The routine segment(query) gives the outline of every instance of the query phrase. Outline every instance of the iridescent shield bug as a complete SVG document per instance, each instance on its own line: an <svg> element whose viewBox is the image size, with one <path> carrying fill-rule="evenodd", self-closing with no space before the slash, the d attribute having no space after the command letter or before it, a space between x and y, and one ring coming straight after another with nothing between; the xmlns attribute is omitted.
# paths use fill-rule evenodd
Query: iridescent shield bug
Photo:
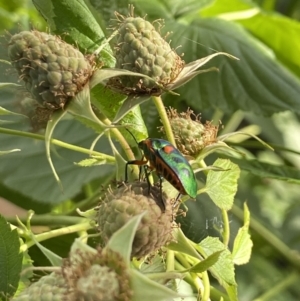
<svg viewBox="0 0 300 301"><path fill-rule="evenodd" d="M141 166L148 166L149 169L156 172L160 180L160 190L162 187L162 179L164 178L175 188L180 192L176 199L177 201L181 195L188 195L192 198L196 198L197 192L197 182L192 167L185 157L168 141L162 139L148 138L138 143L139 148L143 151L143 156L141 160L134 160L126 162L125 175L125 183L128 179L128 175L127 173L128 165L133 164ZM147 176L147 171L146 173L146 177L149 183ZM149 161L149 167L147 164Z"/></svg>

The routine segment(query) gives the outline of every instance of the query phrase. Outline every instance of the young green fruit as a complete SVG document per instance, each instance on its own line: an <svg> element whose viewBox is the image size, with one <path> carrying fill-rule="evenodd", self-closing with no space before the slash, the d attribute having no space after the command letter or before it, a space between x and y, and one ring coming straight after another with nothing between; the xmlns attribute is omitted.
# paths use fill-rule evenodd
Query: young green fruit
<svg viewBox="0 0 300 301"><path fill-rule="evenodd" d="M174 134L177 146L181 153L193 157L197 157L202 150L208 145L212 144L216 142L218 130L218 126L213 125L209 121L203 124L197 116L195 116L192 110L188 110L179 114L175 109L170 108L167 113L168 113L169 120ZM162 127L159 129L164 133L164 128ZM194 115L194 121L190 116Z"/></svg>
<svg viewBox="0 0 300 301"><path fill-rule="evenodd" d="M144 182L134 182L128 186L124 185L109 193L106 196L101 202L98 208L98 227L101 237L106 244L111 236L127 222L131 218L143 212L146 212L141 221L134 238L131 257L143 257L165 245L171 241L172 237L171 233L173 228L173 218L172 205L168 199L165 203L165 211L162 210L163 206L159 188L155 186L151 186L149 195L148 190L148 184Z"/></svg>
<svg viewBox="0 0 300 301"><path fill-rule="evenodd" d="M48 301L65 300L66 296L68 293L68 288L64 278L62 277L61 273L55 273L57 272L42 277L36 282L31 285L17 296L12 299L14 301Z"/></svg>
<svg viewBox="0 0 300 301"><path fill-rule="evenodd" d="M12 36L8 44L8 54L13 66L17 71L20 79L24 81L26 88L39 103L52 109L56 109L63 108L67 101L81 91L89 79L93 72L93 68L89 60L78 50L63 41L57 36L51 35L43 32L33 31L23 31Z"/></svg>
<svg viewBox="0 0 300 301"><path fill-rule="evenodd" d="M129 76L122 76L119 83L124 87L124 91L135 93L161 94L161 88L170 84L175 81L184 66L184 62L170 46L170 44L165 40L151 23L142 18L133 16L133 8L128 17L116 14L119 21L118 33L119 33L115 49L116 49L115 55L117 60L116 67L122 69L143 74L149 76L152 80L143 77Z"/></svg>

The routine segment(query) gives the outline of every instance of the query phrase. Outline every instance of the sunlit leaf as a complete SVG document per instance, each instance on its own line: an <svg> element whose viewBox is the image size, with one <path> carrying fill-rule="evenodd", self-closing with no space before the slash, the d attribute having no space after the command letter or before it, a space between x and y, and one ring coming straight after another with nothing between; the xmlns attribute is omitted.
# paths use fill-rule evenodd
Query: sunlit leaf
<svg viewBox="0 0 300 301"><path fill-rule="evenodd" d="M138 215L133 217L122 227L113 234L106 246L106 249L110 249L121 254L125 261L129 264L131 255L133 240L135 236L136 231L142 218L145 214L146 213L142 213Z"/></svg>
<svg viewBox="0 0 300 301"><path fill-rule="evenodd" d="M23 255L20 251L20 246L19 237L16 229L11 230L10 226L0 214L0 269L1 273L0 282L0 286L1 298L4 297L8 299L14 294L18 286L19 279L22 266L22 261Z"/></svg>
<svg viewBox="0 0 300 301"><path fill-rule="evenodd" d="M33 2L37 9L46 20L51 31L63 37L68 42L79 47L85 54L86 52L91 53L97 49L106 39L106 38L99 24L95 19L84 0L34 0ZM112 51L107 44L101 53L101 61L105 63L106 66L111 67L115 65L115 60L112 54Z"/></svg>
<svg viewBox="0 0 300 301"><path fill-rule="evenodd" d="M218 238L208 237L199 243L199 250L202 255L206 257L216 252L223 251L220 255L217 262L210 268L210 270L216 278L217 278L221 285L231 285L235 286L236 284L234 275L234 266L231 253L229 251L225 246Z"/></svg>
<svg viewBox="0 0 300 301"><path fill-rule="evenodd" d="M253 245L249 232L250 217L250 213L246 203L244 203L244 226L239 229L237 234L235 238L232 252L233 262L238 265L240 265L245 264L249 262Z"/></svg>
<svg viewBox="0 0 300 301"><path fill-rule="evenodd" d="M232 207L235 195L237 191L237 182L240 174L240 170L238 166L229 160L217 159L213 165L223 169L223 171L217 171L211 170L208 172L205 190L205 192L209 195L216 205L222 209L228 210Z"/></svg>
<svg viewBox="0 0 300 301"><path fill-rule="evenodd" d="M201 261L196 265L192 267L189 271L190 272L201 273L205 271L212 266L217 262L220 256L220 255L223 251L224 250L220 250L208 256L208 257Z"/></svg>
<svg viewBox="0 0 300 301"><path fill-rule="evenodd" d="M130 271L131 279L131 285L134 292L132 299L132 301L142 301L140 300L147 301L164 301L170 298L175 298L181 296L176 292L171 290L165 286L151 280L142 274L132 268Z"/></svg>

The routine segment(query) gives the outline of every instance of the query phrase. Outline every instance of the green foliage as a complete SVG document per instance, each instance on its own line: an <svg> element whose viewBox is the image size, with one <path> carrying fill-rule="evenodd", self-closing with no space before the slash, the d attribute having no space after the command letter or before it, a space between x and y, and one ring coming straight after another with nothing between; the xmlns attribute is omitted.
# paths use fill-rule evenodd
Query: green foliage
<svg viewBox="0 0 300 301"><path fill-rule="evenodd" d="M0 265L1 277L0 282L1 300L7 300L11 296L13 296L17 289L20 277L20 273L22 268L22 261L23 255L20 251L20 245L19 238L17 233L17 229L11 230L10 226L2 216L0 216Z"/></svg>
<svg viewBox="0 0 300 301"><path fill-rule="evenodd" d="M77 48L93 61L95 72L81 92L70 99L64 109L55 111L48 120L38 115L48 109L35 103L7 59L7 40L1 44L0 61L3 70L10 68L6 74L0 74L0 196L26 210L35 210L37 214L22 219L0 218L0 299L5 300L29 286L32 269L53 265L59 272L65 256L77 249L95 256L97 247L119 253L128 268L133 294L132 300L167 300L180 297L184 300L243 300L288 300L295 301L299 299L299 224L299 157L300 105L298 100L300 92L299 37L300 7L295 0L281 5L284 1L208 0L102 1L76 0L0 1L1 12L0 31L17 32L34 28L43 31L49 30ZM114 190L124 178L125 162L142 157L127 127L139 141L149 138L162 138L156 127L162 124L168 141L177 144L166 111L168 106L177 109L179 115L189 107L197 114L201 114L201 123L210 122L215 125L220 121L218 137L203 149L195 161L189 161L196 174L198 190L195 202L183 195L177 214L174 218L173 241L151 257L130 259L131 249L141 217L136 215L126 225L116 232L105 246L98 236L95 218L98 202L105 194L114 195ZM131 14L127 4L135 4L134 15L149 20L179 55L184 53L185 67L174 81L164 86L147 76L115 68L116 38L117 22L113 21L115 11L127 17ZM122 90L118 85L120 77L133 76L155 83L157 90L138 94L139 89ZM164 181L163 190L171 200L178 192ZM135 165L129 179L139 179L138 169ZM149 148L149 155L167 161ZM42 226L41 233L36 232L35 225ZM142 172L140 180L144 181L146 176ZM154 182L158 179L153 171Z"/></svg>

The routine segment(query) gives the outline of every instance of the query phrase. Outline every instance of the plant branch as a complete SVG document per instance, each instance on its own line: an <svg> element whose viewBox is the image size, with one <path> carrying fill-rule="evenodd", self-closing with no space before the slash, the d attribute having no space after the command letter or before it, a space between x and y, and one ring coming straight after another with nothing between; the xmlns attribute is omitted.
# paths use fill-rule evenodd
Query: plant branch
<svg viewBox="0 0 300 301"><path fill-rule="evenodd" d="M226 246L228 246L229 241L230 237L230 228L228 216L228 212L224 209L222 209L221 212L222 212L223 228L224 229L222 234L223 240L223 244Z"/></svg>
<svg viewBox="0 0 300 301"><path fill-rule="evenodd" d="M67 227L57 229L46 232L36 235L35 236L35 240L33 240L26 242L27 248L29 248L34 245L35 245L36 241L38 242L39 242L52 238L76 232L92 229L93 227L90 221L89 222L81 223L77 224Z"/></svg>
<svg viewBox="0 0 300 301"><path fill-rule="evenodd" d="M82 222L85 218L79 217L60 215L48 214L44 214L46 215L35 215L31 218L30 222L32 226L41 226L39 225L46 226L65 226L77 224ZM17 224L17 221L15 217L6 217L6 219L9 223L16 224ZM25 224L27 223L28 217L18 217L19 220Z"/></svg>
<svg viewBox="0 0 300 301"><path fill-rule="evenodd" d="M73 145L56 139L52 139L50 140L52 144L57 145L64 148L79 152L90 155L99 156L106 160L107 163L111 163L114 164L116 159L112 156L108 155L95 151L91 151L88 149ZM45 137L42 135L26 132L8 129L0 127L0 133L17 136L21 137L25 137L44 141Z"/></svg>
<svg viewBox="0 0 300 301"><path fill-rule="evenodd" d="M167 140L171 143L176 147L176 143L172 129L170 124L169 119L167 115L166 110L165 108L162 100L161 97L153 96L152 97L153 100L159 115L164 128L166 134Z"/></svg>
<svg viewBox="0 0 300 301"><path fill-rule="evenodd" d="M266 301L271 299L272 300L276 299L276 298L280 293L281 292L285 290L290 286L296 283L299 283L299 273L295 272L291 274L286 278L287 279L282 280L276 285L274 286L264 294L254 300L255 301Z"/></svg>

